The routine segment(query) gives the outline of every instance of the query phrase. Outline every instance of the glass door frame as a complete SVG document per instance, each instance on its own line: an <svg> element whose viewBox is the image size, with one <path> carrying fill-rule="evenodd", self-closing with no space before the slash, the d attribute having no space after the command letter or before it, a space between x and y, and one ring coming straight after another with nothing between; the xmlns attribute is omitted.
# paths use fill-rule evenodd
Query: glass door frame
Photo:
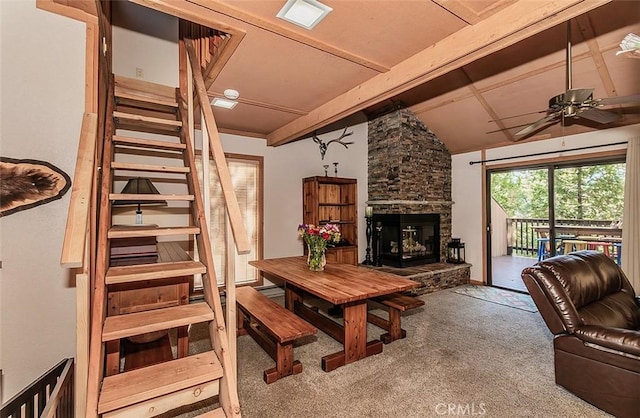
<svg viewBox="0 0 640 418"><path fill-rule="evenodd" d="M491 252L492 236L491 213L491 177L492 173L526 170L547 169L547 189L548 203L549 237L550 242L555 242L555 225L556 221L555 212L555 170L559 169L575 167L612 164L622 163L626 163L626 154L622 153L614 153L610 155L588 156L581 156L571 157L562 161L557 161L557 159L551 159L534 163L529 163L501 165L495 167L487 166L485 169L485 218L486 250L485 254L486 272L486 284L492 287L492 256ZM555 257L556 253L555 245L550 245L550 255Z"/></svg>

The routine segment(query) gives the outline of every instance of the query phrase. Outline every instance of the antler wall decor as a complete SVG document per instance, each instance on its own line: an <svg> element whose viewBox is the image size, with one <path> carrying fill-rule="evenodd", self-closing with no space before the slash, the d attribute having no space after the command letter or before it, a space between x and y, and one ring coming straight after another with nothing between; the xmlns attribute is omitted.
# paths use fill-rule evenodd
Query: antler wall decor
<svg viewBox="0 0 640 418"><path fill-rule="evenodd" d="M353 134L353 131L347 133L347 128L346 126L343 132L338 138L329 141L325 143L317 137L316 132L313 133L313 141L319 144L320 152L323 160L328 147L331 143L336 142L341 144L348 149L348 145L355 143L353 142L346 142L340 141L344 138Z"/></svg>

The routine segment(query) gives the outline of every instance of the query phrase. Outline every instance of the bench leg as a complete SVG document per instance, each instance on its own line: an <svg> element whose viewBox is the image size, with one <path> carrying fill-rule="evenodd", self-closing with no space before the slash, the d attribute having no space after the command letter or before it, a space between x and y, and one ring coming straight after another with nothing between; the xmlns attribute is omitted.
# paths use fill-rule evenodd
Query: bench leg
<svg viewBox="0 0 640 418"><path fill-rule="evenodd" d="M380 339L383 343L387 344L396 340L401 339L406 337L406 331L401 328L401 312L397 309L389 308L389 326L388 333L381 335Z"/></svg>
<svg viewBox="0 0 640 418"><path fill-rule="evenodd" d="M384 344L388 344L396 340L401 339L406 337L406 331L401 328L401 313L398 309L388 308L389 317L388 321L372 313L367 313L367 321L379 327L388 331L387 333L381 335L380 339Z"/></svg>
<svg viewBox="0 0 640 418"><path fill-rule="evenodd" d="M265 370L263 377L265 382L269 384L274 382L280 378L291 375L301 373L302 371L302 364L298 361L293 361L293 343L283 344L276 344L276 367Z"/></svg>
<svg viewBox="0 0 640 418"><path fill-rule="evenodd" d="M241 309L237 309L237 316L236 327L237 325L236 336L238 336L247 335L248 333L246 329L246 327L249 323L248 319L243 313ZM245 320L247 321L247 325L245 327Z"/></svg>
<svg viewBox="0 0 640 418"><path fill-rule="evenodd" d="M249 334L258 344L276 363L275 367L265 370L263 374L264 381L268 384L275 382L280 378L295 374L302 373L302 364L298 361L293 361L293 341L282 344L277 342L269 333L258 324L252 321L250 317L239 309L238 312L238 336Z"/></svg>

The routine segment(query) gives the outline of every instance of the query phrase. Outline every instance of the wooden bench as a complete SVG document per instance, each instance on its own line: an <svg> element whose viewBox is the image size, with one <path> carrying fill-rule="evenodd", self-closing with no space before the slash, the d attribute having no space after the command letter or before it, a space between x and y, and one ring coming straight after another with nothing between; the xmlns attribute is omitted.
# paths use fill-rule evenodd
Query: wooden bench
<svg viewBox="0 0 640 418"><path fill-rule="evenodd" d="M276 367L264 371L264 381L269 384L274 382L278 379L293 374L299 374L302 370L302 363L293 360L293 344L296 339L317 333L318 329L251 287L241 287L236 290L236 301L238 308L238 335L249 334L276 362Z"/></svg>
<svg viewBox="0 0 640 418"><path fill-rule="evenodd" d="M384 344L388 344L396 340L401 339L406 337L406 331L401 328L401 313L407 310L419 307L426 303L422 300L412 296L403 295L399 293L393 293L387 295L371 298L370 300L382 305L388 312L389 317L388 320L370 312L367 313L367 321L375 325L388 331L387 333L381 335L380 339Z"/></svg>

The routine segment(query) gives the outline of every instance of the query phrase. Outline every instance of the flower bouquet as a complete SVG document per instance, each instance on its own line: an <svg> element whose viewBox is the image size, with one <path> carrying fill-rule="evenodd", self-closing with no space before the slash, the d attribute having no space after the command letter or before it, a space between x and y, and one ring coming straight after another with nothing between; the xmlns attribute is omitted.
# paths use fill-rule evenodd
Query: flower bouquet
<svg viewBox="0 0 640 418"><path fill-rule="evenodd" d="M309 269L313 271L323 271L326 263L325 252L328 243L339 243L341 236L340 231L338 226L334 224L325 224L320 226L316 226L311 224L300 224L298 227L299 236L305 241L308 251L308 259Z"/></svg>

